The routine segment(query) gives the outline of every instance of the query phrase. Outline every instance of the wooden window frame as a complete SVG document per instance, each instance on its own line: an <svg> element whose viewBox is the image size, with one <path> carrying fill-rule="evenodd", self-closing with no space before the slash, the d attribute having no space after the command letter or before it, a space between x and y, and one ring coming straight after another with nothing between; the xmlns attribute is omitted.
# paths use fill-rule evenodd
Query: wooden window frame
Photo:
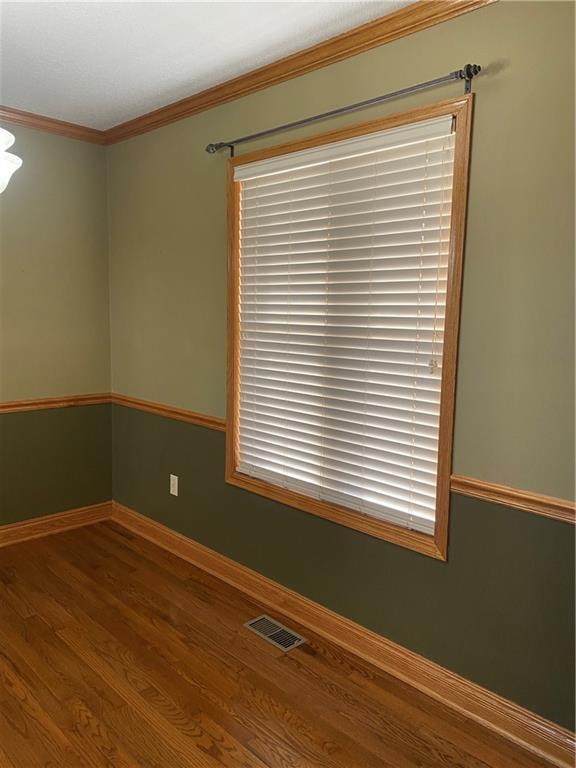
<svg viewBox="0 0 576 768"><path fill-rule="evenodd" d="M228 160L228 311L227 334L227 399L226 482L244 489L348 527L440 560L446 560L447 556L455 391L463 254L465 233L473 95L469 94L463 97L438 103L347 128L278 146L261 150ZM345 507L308 496L244 474L237 471L239 398L239 262L240 258L239 213L241 182L234 181L234 170L237 166L322 145L451 114L455 121L455 147L452 212L442 372L435 527L433 535L417 532Z"/></svg>

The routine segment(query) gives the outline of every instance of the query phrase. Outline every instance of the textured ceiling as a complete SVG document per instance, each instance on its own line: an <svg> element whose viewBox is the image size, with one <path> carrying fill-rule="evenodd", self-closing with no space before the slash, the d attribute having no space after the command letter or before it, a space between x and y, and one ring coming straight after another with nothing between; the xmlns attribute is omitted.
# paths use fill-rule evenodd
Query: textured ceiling
<svg viewBox="0 0 576 768"><path fill-rule="evenodd" d="M271 62L409 4L410 0L361 0L352 2L0 2L0 104L100 129L105 129Z"/></svg>

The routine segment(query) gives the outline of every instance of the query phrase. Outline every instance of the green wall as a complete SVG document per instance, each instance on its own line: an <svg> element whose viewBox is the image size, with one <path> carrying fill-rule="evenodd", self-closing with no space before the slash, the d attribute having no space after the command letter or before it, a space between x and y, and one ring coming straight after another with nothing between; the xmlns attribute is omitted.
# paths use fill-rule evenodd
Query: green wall
<svg viewBox="0 0 576 768"><path fill-rule="evenodd" d="M214 157L204 152L206 143L247 133L443 74L471 61L483 64L484 72L474 83L476 98L458 378L454 460L455 473L565 498L574 498L573 210L574 206L574 4L552 2L501 2L339 63L118 144L108 151L111 260L112 383L114 391L223 417L225 408L226 152ZM454 84L326 124L325 130L461 94L463 86ZM282 140L319 131L318 126L285 135Z"/></svg>
<svg viewBox="0 0 576 768"><path fill-rule="evenodd" d="M0 526L23 520L111 500L111 408L108 404L0 414Z"/></svg>
<svg viewBox="0 0 576 768"><path fill-rule="evenodd" d="M16 138L13 151L25 160L0 198L0 401L22 400L110 391L109 292L105 148L33 130L7 125ZM110 406L91 406L29 412L0 414L0 525L104 501L111 498Z"/></svg>
<svg viewBox="0 0 576 768"><path fill-rule="evenodd" d="M460 474L566 498L574 494L573 219L574 195L574 5L554 2L502 2L374 50L105 149L21 128L13 128L24 164L0 200L0 401L110 390L218 416L224 416L226 303L226 156L207 156L204 145L408 85L477 61L485 67L477 81L458 378L454 470ZM223 434L119 407L89 406L0 416L0 524L115 498L552 720L567 725L572 722L574 665L574 528L549 519L455 495L452 500L449 558L446 564L225 485ZM462 93L455 84L327 124L326 129L384 115ZM180 476L180 497L168 495L168 473ZM318 129L288 133L286 140Z"/></svg>
<svg viewBox="0 0 576 768"><path fill-rule="evenodd" d="M223 433L115 405L113 409L114 461L113 498L222 553L474 681L554 721L573 728L574 707L574 544L571 526L535 515L456 495L452 495L449 558L447 564L257 496L223 483L225 438ZM179 474L179 497L168 496L168 473Z"/></svg>
<svg viewBox="0 0 576 768"><path fill-rule="evenodd" d="M20 400L109 391L110 381L108 251L105 148L34 130L6 125L16 138L14 152L25 160L0 198L0 401Z"/></svg>
<svg viewBox="0 0 576 768"><path fill-rule="evenodd" d="M454 472L569 499L574 497L573 213L574 203L574 5L550 2L502 2L339 63L110 147L108 156L111 268L112 390L221 417L225 414L226 253L226 156L205 154L205 145L392 90L478 61L485 69L473 86L476 93L457 394ZM113 497L550 719L568 725L573 717L574 536L570 525L455 495L452 500L449 558L444 564L224 484L224 442L222 434L115 406L113 417ZM326 130L460 94L463 87L451 85L327 124ZM180 497L168 496L168 473L180 475ZM317 127L286 134L283 140L319 131Z"/></svg>

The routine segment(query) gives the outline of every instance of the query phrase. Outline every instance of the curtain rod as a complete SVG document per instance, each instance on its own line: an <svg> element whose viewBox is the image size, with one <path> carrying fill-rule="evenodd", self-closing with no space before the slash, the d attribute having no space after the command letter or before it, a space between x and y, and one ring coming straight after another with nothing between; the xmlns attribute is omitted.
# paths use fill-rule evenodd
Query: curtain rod
<svg viewBox="0 0 576 768"><path fill-rule="evenodd" d="M345 114L435 86L454 80L465 80L465 93L470 93L472 78L480 73L482 66L475 64L466 64L462 69L453 71L446 75L392 92L319 114L245 136L229 141L208 144L205 149L208 153L213 154L224 148L229 148L232 156L234 156L234 149L236 145L261 138L294 128L305 126L325 119Z"/></svg>

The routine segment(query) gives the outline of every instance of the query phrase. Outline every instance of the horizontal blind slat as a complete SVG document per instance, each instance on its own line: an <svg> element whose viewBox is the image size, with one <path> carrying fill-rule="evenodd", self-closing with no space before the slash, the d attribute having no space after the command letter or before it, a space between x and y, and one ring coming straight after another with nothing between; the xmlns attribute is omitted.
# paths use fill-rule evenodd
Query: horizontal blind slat
<svg viewBox="0 0 576 768"><path fill-rule="evenodd" d="M243 191L251 190L257 188L263 191L284 184L288 181L296 183L305 182L309 179L328 174L334 174L339 175L352 172L365 171L374 167L401 165L410 166L413 161L427 156L431 158L439 154L445 154L454 144L450 137L443 133L437 137L403 146L381 149L367 155L345 158L320 165L310 166L295 170L247 179L243 183Z"/></svg>
<svg viewBox="0 0 576 768"><path fill-rule="evenodd" d="M301 293L319 291L322 287L331 293L354 291L359 294L370 295L370 286L374 286L374 294L385 293L401 293L412 292L419 296L421 290L431 294L438 283L447 283L447 269L432 265L428 266L424 265L419 269L410 269L405 267L395 268L391 267L387 268L338 269L330 272L322 271L316 267L314 271L279 272L268 274L248 274L245 280L246 290L255 292L275 290L283 294L291 293L296 296ZM240 296L245 293L241 289Z"/></svg>
<svg viewBox="0 0 576 768"><path fill-rule="evenodd" d="M297 178L290 174L275 177L274 183L258 184L247 182L243 185L242 204L266 202L279 195L305 195L311 190L323 190L322 195L337 193L341 189L362 189L364 183L381 186L390 185L396 179L403 181L411 180L416 181L448 173L453 163L453 150L445 151L437 150L436 152L418 153L408 157L394 159L382 157L375 162L349 168L338 168L333 165L322 166L322 171Z"/></svg>
<svg viewBox="0 0 576 768"><path fill-rule="evenodd" d="M364 382L343 378L326 378L322 381L312 376L307 378L286 372L268 371L262 374L253 371L241 373L242 383L272 383L290 389L301 390L305 392L315 391L322 395L332 393L359 393L379 397L383 402L394 401L412 401L415 396L415 388L406 386L394 385L390 383L380 384L373 381ZM437 407L440 401L440 392L429 389L422 388L417 391L419 402L431 412Z"/></svg>
<svg viewBox="0 0 576 768"><path fill-rule="evenodd" d="M401 399L396 400L390 399L384 401L378 395L374 396L364 392L351 392L342 394L337 391L327 392L312 389L299 391L290 385L280 389L272 382L262 384L244 383L242 389L245 394L259 399L272 398L280 392L282 396L287 402L304 403L320 406L324 404L336 408L342 408L349 404L355 407L363 406L377 408L383 412L389 414L391 419L408 424L416 423L428 426L436 426L438 414L438 408L431 408L429 404L411 403Z"/></svg>
<svg viewBox="0 0 576 768"><path fill-rule="evenodd" d="M279 156L238 166L234 170L234 179L245 182L254 178L262 178L281 173L291 173L298 169L316 166L329 162L336 163L354 158L365 158L369 155L387 150L397 150L401 148L445 137L447 142L452 142L452 116L442 116L442 117L372 133Z"/></svg>
<svg viewBox="0 0 576 768"><path fill-rule="evenodd" d="M362 491L357 487L324 478L322 484L318 484L318 477L294 469L287 473L278 472L279 465L273 465L268 462L263 462L257 466L246 463L240 464L240 470L257 477L270 480L276 484L313 497L334 502L384 520L389 520L404 527L428 533L433 533L433 512L424 506L402 501L391 496L366 490Z"/></svg>
<svg viewBox="0 0 576 768"><path fill-rule="evenodd" d="M286 204L290 205L296 201L329 196L333 199L342 194L347 194L398 187L400 189L409 184L419 185L424 188L432 179L445 179L446 172L452 170L452 162L441 158L437 162L429 163L422 162L419 166L398 171L378 171L375 167L370 175L364 174L356 178L339 179L333 174L309 180L307 184L298 185L286 184L261 194L259 189L246 189L242 197L241 210L248 210L254 207L260 208L272 205Z"/></svg>
<svg viewBox="0 0 576 768"><path fill-rule="evenodd" d="M449 241L449 229L436 230L438 231L427 230L404 234L382 234L376 231L364 237L357 238L329 239L322 241L289 243L284 246L264 246L244 247L244 255L243 267L253 264L261 265L278 261L293 264L317 254L319 261L324 262L328 259L332 262L338 259L351 259L360 256L373 259L379 254L385 257L396 254L406 254L415 259L426 253L433 255L444 252Z"/></svg>
<svg viewBox="0 0 576 768"><path fill-rule="evenodd" d="M336 195L330 195L330 201L326 200L326 195L320 194L289 198L280 200L274 199L257 205L253 202L247 202L241 205L240 213L242 217L253 218L265 214L271 215L279 211L296 213L324 203L333 209L342 209L343 206L364 204L365 208L369 203L396 200L409 196L420 195L423 203L426 203L428 192L439 192L449 189L443 176L439 174L423 179L409 180L392 184L371 187L367 186L360 190L340 190Z"/></svg>
<svg viewBox="0 0 576 768"><path fill-rule="evenodd" d="M305 323L287 319L283 323L252 319L245 319L243 323L245 328L242 333L244 338L250 338L252 334L267 334L288 333L298 341L301 336L314 335L321 335L324 331L326 339L330 337L365 338L369 335L376 339L396 341L404 341L407 348L411 348L421 341L434 343L438 332L442 330L442 325L438 322L438 327L434 328L432 323L428 322L429 327L425 327L425 322L419 323L411 318L413 327L410 328L408 322L402 324L391 318L387 323L385 318L375 318L375 323L369 324L364 322L355 324L351 322L338 323L333 320L324 324L311 322Z"/></svg>
<svg viewBox="0 0 576 768"><path fill-rule="evenodd" d="M361 491L354 477L344 472L335 472L331 469L324 469L322 476L322 486L331 488L335 490L347 490L347 492L360 498L367 496L372 498L385 496L395 501L400 509L406 504L412 504L414 510L425 512L431 511L433 507L431 499L414 494L415 498L412 502L403 497L402 490L394 488L365 475L362 479L363 483ZM270 466L274 467L278 471L282 469L289 475L293 474L318 479L318 476L311 465L301 462L291 464L285 457L259 449L258 451L246 449L246 459L262 458Z"/></svg>
<svg viewBox="0 0 576 768"><path fill-rule="evenodd" d="M267 428L262 434L262 439L271 434L281 434L286 436L305 435L309 445L347 444L352 445L361 445L363 449L370 446L376 450L393 452L397 450L399 457L410 457L410 460L420 459L434 463L437 450L438 438L423 438L412 432L404 433L390 430L378 423L358 420L354 421L341 417L335 417L326 412L319 415L295 411L285 408L272 408L258 404L252 409L249 401L244 403L243 415L240 420L241 434L246 430L259 431L265 424ZM269 427L273 432L268 432Z"/></svg>
<svg viewBox="0 0 576 768"><path fill-rule="evenodd" d="M426 376L422 369L416 373L379 372L372 370L326 368L301 365L285 365L270 363L257 365L241 361L241 377L267 378L280 375L284 381L301 381L308 384L332 385L356 387L377 386L392 394L415 390L423 397L426 392L433 398L440 390L440 377L432 375Z"/></svg>
<svg viewBox="0 0 576 768"><path fill-rule="evenodd" d="M336 303L347 297L364 301L369 297L375 301L400 301L404 303L413 302L418 303L420 299L428 300L437 296L440 303L445 304L446 279L439 278L427 284L418 279L412 280L388 282L382 281L372 284L368 281L354 282L330 282L330 293L325 290L326 282L322 283L318 281L307 283L298 280L298 291L292 291L288 299L286 288L292 288L293 283L289 281L283 284L279 282L247 285L243 287L240 293L240 298L247 297L258 297L262 299L266 296L281 297L293 304L302 301L308 301L310 297L321 297L324 301Z"/></svg>
<svg viewBox="0 0 576 768"><path fill-rule="evenodd" d="M323 456L334 458L356 468L365 462L375 471L382 472L391 481L394 477L399 484L407 480L429 495L433 495L436 487L436 476L435 471L417 463L407 465L399 462L390 460L383 452L369 446L356 446L358 444L334 441L330 445L313 441L309 442L292 434L277 433L243 427L241 437L241 445L253 445L266 444L277 450L279 437L282 442L282 450L289 449L293 451L298 455L302 454L317 459L319 446Z"/></svg>
<svg viewBox="0 0 576 768"><path fill-rule="evenodd" d="M434 490L425 492L413 485L406 488L401 487L393 482L387 482L384 474L366 467L358 468L355 472L353 467L343 462L326 460L323 469L322 479L344 484L351 488L357 488L357 474L362 475L363 489L381 495L386 494L400 502L412 503L424 509L432 509L436 495ZM317 468L317 463L295 455L284 449L281 455L271 446L267 449L260 445L243 444L245 458L262 458L267 462L284 468L315 475Z"/></svg>
<svg viewBox="0 0 576 768"><path fill-rule="evenodd" d="M278 435L306 435L311 441L315 439L321 443L336 443L363 444L387 454L389 458L395 458L398 463L404 466L418 464L424 468L436 467L437 447L418 447L415 442L403 443L389 439L376 427L364 428L360 425L325 421L324 425L311 422L312 417L293 419L286 418L284 414L270 414L260 411L254 415L247 411L240 417L240 424L256 429L260 426L265 426Z"/></svg>
<svg viewBox="0 0 576 768"><path fill-rule="evenodd" d="M411 419L393 419L383 408L379 414L377 408L355 408L350 404L340 408L330 407L324 404L318 405L299 403L287 398L277 401L261 396L254 399L248 396L243 399L242 417L256 419L260 416L269 415L296 425L303 424L310 419L316 420L315 424L324 423L354 430L359 434L365 434L367 425L373 427L383 437L395 443L437 450L438 430L436 426L428 427L420 424L417 413Z"/></svg>
<svg viewBox="0 0 576 768"><path fill-rule="evenodd" d="M237 167L234 176L242 182L240 192L239 337L237 446L239 471L311 496L341 504L368 515L428 533L433 533L436 494L443 344L450 241L454 140L449 116Z"/></svg>
<svg viewBox="0 0 576 768"><path fill-rule="evenodd" d="M424 218L430 212L444 209L449 215L451 207L451 188L444 188L437 190L422 190L412 195L405 195L379 200L358 201L342 206L335 206L324 199L300 211L296 217L292 211L261 211L249 218L244 212L239 223L240 233L284 231L286 227L295 229L304 228L311 224L333 224L337 226L351 225L360 222L365 224L373 218L375 223L399 220L409 218L413 219L420 213Z"/></svg>
<svg viewBox="0 0 576 768"><path fill-rule="evenodd" d="M305 383L343 382L352 385L356 384L360 387L367 385L374 385L389 387L392 394L397 390L416 390L420 393L428 392L435 393L440 391L440 363L432 365L430 360L427 366L422 365L417 370L397 371L377 371L368 369L331 367L324 369L320 366L307 366L301 363L287 364L283 366L275 361L264 364L256 364L249 362L241 361L241 376L249 377L255 375L264 378L268 378L268 374L285 376L291 374L287 381L296 380L300 375Z"/></svg>
<svg viewBox="0 0 576 768"><path fill-rule="evenodd" d="M433 344L422 344L415 348L404 350L398 347L394 348L386 343L380 344L376 342L359 344L342 345L322 344L322 337L318 337L318 342L298 343L290 338L286 339L273 339L253 337L244 339L242 355L277 355L283 359L303 359L312 358L316 359L325 358L329 360L351 362L355 361L397 364L402 366L411 365L427 365L434 348Z"/></svg>
<svg viewBox="0 0 576 768"><path fill-rule="evenodd" d="M411 378L429 373L431 355L414 354L413 359L394 363L390 362L386 363L367 356L363 357L349 358L342 356L331 356L322 352L316 355L297 353L291 350L285 353L281 352L275 352L253 351L249 348L245 348L241 354L241 364L257 368L261 365L267 366L273 364L294 367L294 370L301 370L316 371L324 368L328 371L345 371L363 373L370 372Z"/></svg>
<svg viewBox="0 0 576 768"><path fill-rule="evenodd" d="M444 230L449 230L451 216L449 210L441 216L422 216L393 222L387 221L378 222L373 220L368 223L350 223L337 227L329 221L322 226L318 224L314 227L303 224L288 224L283 228L277 227L272 231L266 227L260 230L256 228L241 232L241 242L244 248L259 246L266 246L303 243L346 241L355 238L364 238L371 237L376 233L389 236L406 235L411 233L430 232L438 232Z"/></svg>

